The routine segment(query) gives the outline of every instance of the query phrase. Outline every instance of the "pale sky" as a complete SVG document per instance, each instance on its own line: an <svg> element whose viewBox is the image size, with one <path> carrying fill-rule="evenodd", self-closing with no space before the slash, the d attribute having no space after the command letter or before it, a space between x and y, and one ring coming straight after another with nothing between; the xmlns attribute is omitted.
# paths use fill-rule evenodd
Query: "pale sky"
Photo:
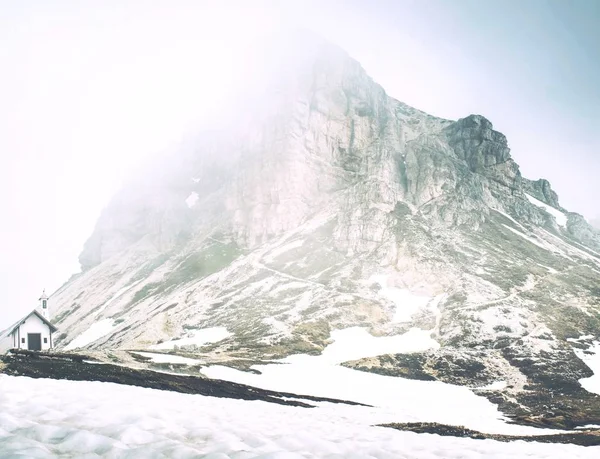
<svg viewBox="0 0 600 459"><path fill-rule="evenodd" d="M0 243L0 287L2 291L0 330L35 306L42 288L53 291L79 269L77 258L103 207L144 157L173 145L182 135L223 114L242 92L247 76L233 70L242 62L250 64L251 37L266 34L272 24L309 27L347 50L391 96L437 116L456 119L475 113L485 115L508 139L512 153L527 178L549 178L565 207L591 217L599 215L600 169L600 2L593 0L550 1L540 0L381 0L181 1L121 0L96 2L47 0L31 1L0 0L0 205L3 210Z"/></svg>

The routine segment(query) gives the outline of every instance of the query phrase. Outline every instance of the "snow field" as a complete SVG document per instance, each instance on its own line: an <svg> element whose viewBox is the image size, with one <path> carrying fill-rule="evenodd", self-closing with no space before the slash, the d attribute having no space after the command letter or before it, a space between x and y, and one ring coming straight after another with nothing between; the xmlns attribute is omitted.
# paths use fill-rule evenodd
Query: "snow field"
<svg viewBox="0 0 600 459"><path fill-rule="evenodd" d="M375 407L368 417L362 412L363 420L369 425L394 422L436 422L453 425L463 425L472 429L489 433L524 435L547 434L547 430L508 424L496 407L484 397L475 395L469 388L433 381L422 381L386 376L355 370L338 365L343 361L378 355L418 351L420 340L425 349L431 339L426 331L413 329L403 335L388 337L374 337L358 326L332 332L333 343L328 346L320 356L294 355L281 360L274 364L252 366L262 374L249 373L222 366L203 367L202 373L210 378L222 379L271 390L319 396L359 402Z"/></svg>
<svg viewBox="0 0 600 459"><path fill-rule="evenodd" d="M598 457L599 449L565 445L518 442L502 443L490 440L475 440L405 432L370 425L378 409L323 403L315 408L288 407L264 402L223 399L126 386L109 383L35 379L0 375L0 455L4 458L14 457L139 458L284 459L316 458L323 459L359 458L398 459L547 458L593 459Z"/></svg>
<svg viewBox="0 0 600 459"><path fill-rule="evenodd" d="M391 459L558 458L589 459L599 457L600 447L518 442L507 443L404 432L374 425L395 422L436 422L467 427L484 432L533 435L559 432L507 424L494 405L466 388L437 382L409 380L353 370L338 364L349 359L425 349L434 342L427 331L412 329L403 335L387 337L374 337L364 329L355 327L332 332L333 341L320 356L293 355L276 364L254 366L263 373L259 375L218 366L202 369L207 376L230 380L265 388L362 402L372 406L354 406L343 404L315 403L315 408L288 407L265 402L224 399L97 382L59 381L0 375L0 457L153 458L270 459L320 458ZM483 389L499 389L505 382L499 381ZM158 354L142 353L155 358Z"/></svg>

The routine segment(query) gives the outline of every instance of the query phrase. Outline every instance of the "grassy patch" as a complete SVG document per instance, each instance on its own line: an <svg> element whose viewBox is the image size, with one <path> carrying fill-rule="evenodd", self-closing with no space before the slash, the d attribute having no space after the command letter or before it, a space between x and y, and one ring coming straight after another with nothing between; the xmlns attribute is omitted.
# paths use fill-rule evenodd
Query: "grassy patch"
<svg viewBox="0 0 600 459"><path fill-rule="evenodd" d="M330 338L331 330L329 323L325 320L321 319L316 321L306 322L299 325L293 330L293 334L299 336L303 337L312 343L320 346L324 346L326 341Z"/></svg>
<svg viewBox="0 0 600 459"><path fill-rule="evenodd" d="M151 273L159 267L163 265L169 258L169 254L161 254L150 261L144 264L132 277L129 282L130 285L138 281L145 279L150 276Z"/></svg>
<svg viewBox="0 0 600 459"><path fill-rule="evenodd" d="M130 303L132 305L139 302L153 294L158 291L162 287L162 283L158 282L153 282L145 285L139 290L135 293Z"/></svg>
<svg viewBox="0 0 600 459"><path fill-rule="evenodd" d="M70 309L64 311L59 314L54 318L53 319L53 323L57 324L63 321L68 315L72 314L82 307L79 304L73 303Z"/></svg>
<svg viewBox="0 0 600 459"><path fill-rule="evenodd" d="M176 267L174 271L167 275L163 283L163 290L175 285L178 285L203 278L213 274L227 267L242 254L242 250L235 243L231 242L226 244L218 243L212 244L200 251L193 253L187 257Z"/></svg>

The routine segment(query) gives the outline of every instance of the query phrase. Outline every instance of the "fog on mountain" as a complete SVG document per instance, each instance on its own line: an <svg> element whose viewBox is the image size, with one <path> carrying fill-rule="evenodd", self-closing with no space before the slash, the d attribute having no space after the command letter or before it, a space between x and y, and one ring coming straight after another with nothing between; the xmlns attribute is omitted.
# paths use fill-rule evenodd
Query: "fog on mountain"
<svg viewBox="0 0 600 459"><path fill-rule="evenodd" d="M311 33L296 31L260 38L233 68L248 77L208 123L199 125L177 145L153 155L140 165L102 212L79 257L81 270L42 303L50 341L32 349L39 332L25 326L35 312L0 334L0 419L0 451L42 457L87 455L97 457L460 457L467 452L474 457L596 457L600 416L600 224L564 207L548 179L524 176L512 156L508 140L484 114L469 114L455 120L438 118L393 98L345 50Z"/></svg>

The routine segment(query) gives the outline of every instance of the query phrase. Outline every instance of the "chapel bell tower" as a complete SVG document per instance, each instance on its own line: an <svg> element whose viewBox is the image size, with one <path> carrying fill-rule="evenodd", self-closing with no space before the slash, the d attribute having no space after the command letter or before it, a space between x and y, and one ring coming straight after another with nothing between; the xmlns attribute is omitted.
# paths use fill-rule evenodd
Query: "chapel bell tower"
<svg viewBox="0 0 600 459"><path fill-rule="evenodd" d="M49 315L48 302L49 297L47 295L44 289L42 294L39 299L39 309L43 316L48 320L50 319Z"/></svg>

